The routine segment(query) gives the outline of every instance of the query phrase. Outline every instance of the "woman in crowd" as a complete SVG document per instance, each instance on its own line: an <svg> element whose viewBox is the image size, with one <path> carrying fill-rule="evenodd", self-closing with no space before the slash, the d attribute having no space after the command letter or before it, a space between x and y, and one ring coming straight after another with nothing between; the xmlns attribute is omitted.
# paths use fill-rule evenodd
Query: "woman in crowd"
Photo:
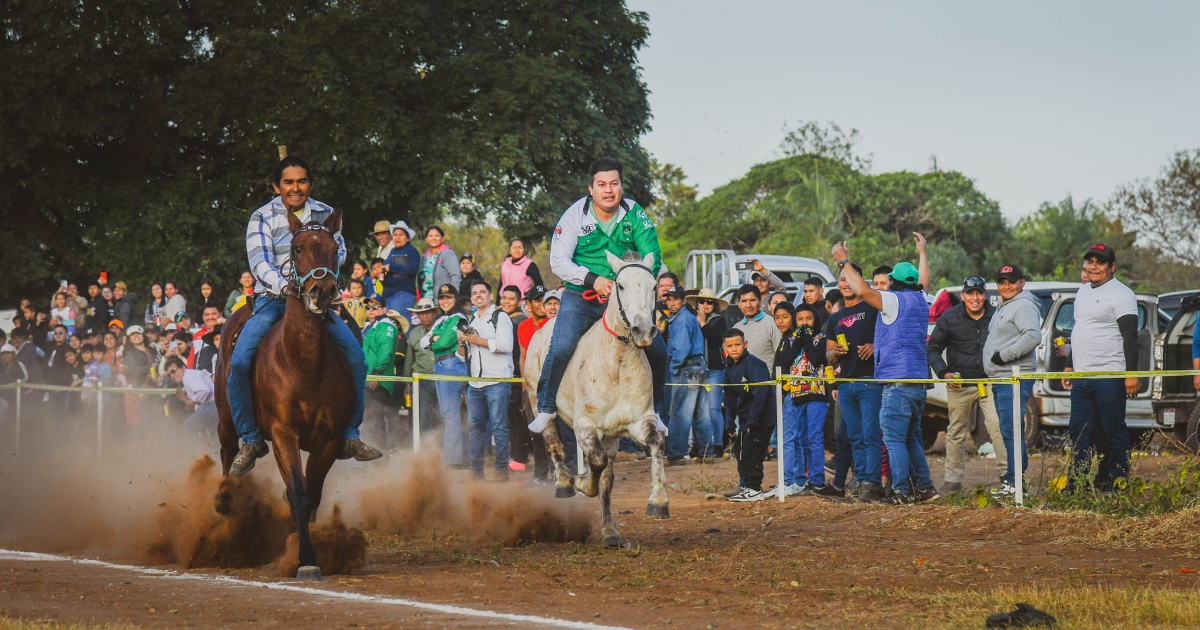
<svg viewBox="0 0 1200 630"><path fill-rule="evenodd" d="M50 315L50 326L53 327L59 324L66 326L69 334L75 334L76 327L77 313L74 306L69 303L67 293L60 292L55 295L54 302L54 306L51 310Z"/></svg>
<svg viewBox="0 0 1200 630"><path fill-rule="evenodd" d="M520 239L513 239L510 244L509 254L502 264L499 287L514 285L521 289L522 295L528 295L533 286L545 286L536 263L526 256L526 248L524 242Z"/></svg>
<svg viewBox="0 0 1200 630"><path fill-rule="evenodd" d="M435 289L447 284L457 288L460 284L462 278L457 256L450 246L444 242L445 236L444 230L438 226L431 226L426 233L426 239L427 249L423 257L418 279L419 296L432 297L435 293Z"/></svg>
<svg viewBox="0 0 1200 630"><path fill-rule="evenodd" d="M223 305L214 293L215 293L214 287L212 282L208 280L202 281L200 290L201 298L197 313L203 313L206 308L210 306L216 307L219 311L223 311Z"/></svg>
<svg viewBox="0 0 1200 630"><path fill-rule="evenodd" d="M144 318L144 322L146 326L163 326L163 313L166 303L166 299L161 284L156 283L151 286L152 297L146 308Z"/></svg>
<svg viewBox="0 0 1200 630"><path fill-rule="evenodd" d="M448 283L438 286L438 303L441 313L429 333L421 339L421 347L431 351L435 356L434 371L437 375L466 377L469 373L461 357L461 347L458 336L459 329L466 326L467 316L459 309L457 291L454 285ZM462 417L463 394L467 385L466 381L436 381L438 404L445 427L443 439L443 461L449 468L462 469L467 468L466 451L466 433L463 426Z"/></svg>
<svg viewBox="0 0 1200 630"><path fill-rule="evenodd" d="M463 254L460 260L460 264L461 280L459 284L459 293L460 297L465 297L469 300L471 289L476 282L483 282L484 278L477 268L473 254L468 252Z"/></svg>
<svg viewBox="0 0 1200 630"><path fill-rule="evenodd" d="M119 361L120 342L116 332L109 330L103 333L103 346L100 350L101 355L99 360L104 363L115 372Z"/></svg>
<svg viewBox="0 0 1200 630"><path fill-rule="evenodd" d="M124 377L125 386L136 388L146 387L151 365L150 354L145 345L144 333L142 327L134 325L129 327L126 332L127 341L121 352L121 359L118 373ZM125 417L127 426L136 426L139 422L139 415L142 399L142 394L125 393Z"/></svg>
<svg viewBox="0 0 1200 630"><path fill-rule="evenodd" d="M226 318L230 317L232 313L238 306L240 301L244 305L244 298L253 294L255 281L253 276L250 271L243 271L239 279L239 287L233 290L229 295L224 306L223 313Z"/></svg>
<svg viewBox="0 0 1200 630"><path fill-rule="evenodd" d="M407 314L416 301L416 280L421 267L421 257L418 251L411 243L411 238L416 234L402 221L395 225L393 231L393 246L384 264L383 297L388 310Z"/></svg>

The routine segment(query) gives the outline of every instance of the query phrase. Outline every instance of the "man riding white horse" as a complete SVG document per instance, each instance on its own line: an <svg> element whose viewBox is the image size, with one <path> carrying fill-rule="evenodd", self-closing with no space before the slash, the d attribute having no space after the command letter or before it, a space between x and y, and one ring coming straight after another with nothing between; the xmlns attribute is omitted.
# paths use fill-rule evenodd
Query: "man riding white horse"
<svg viewBox="0 0 1200 630"><path fill-rule="evenodd" d="M250 268L256 280L255 292L258 296L253 313L242 328L230 361L228 396L234 424L242 443L229 471L234 476L245 474L254 467L256 460L269 452L256 421L251 388L251 368L255 354L264 336L284 316L286 301L284 295L295 272L289 263L292 238L287 213L295 213L302 223L323 222L334 210L327 205L308 197L313 181L308 164L298 156L289 156L280 161L272 176L272 185L278 196L251 214L246 234L246 244ZM354 379L356 395L354 411L344 432L340 459L373 460L383 456L380 451L363 443L360 438L359 428L363 420L366 376L364 353L355 336L340 318L326 314L326 325L330 336L346 357ZM346 253L344 240L340 231L334 235L338 246L338 266L344 262ZM311 272L338 275L338 270L321 268Z"/></svg>
<svg viewBox="0 0 1200 630"><path fill-rule="evenodd" d="M538 398L537 415L529 427L531 431L542 432L555 417L559 384L581 338L603 315L608 297L612 294L615 276L607 254L620 258L628 252L636 252L640 256L653 255L652 273L657 274L663 264L656 228L637 201L623 197L623 166L614 158L603 158L590 165L589 195L573 203L560 218L552 236L550 255L551 268L566 284L546 360L542 367L537 389ZM659 429L666 430L662 423L667 356L666 346L660 335L644 351L652 371L654 405L659 417ZM557 426L569 454L574 454L573 434L561 420Z"/></svg>

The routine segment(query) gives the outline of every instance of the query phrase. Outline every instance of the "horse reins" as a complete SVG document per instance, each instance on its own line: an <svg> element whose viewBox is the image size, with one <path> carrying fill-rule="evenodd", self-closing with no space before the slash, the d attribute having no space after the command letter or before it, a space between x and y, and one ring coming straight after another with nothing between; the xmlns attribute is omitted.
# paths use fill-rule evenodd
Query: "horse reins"
<svg viewBox="0 0 1200 630"><path fill-rule="evenodd" d="M613 293L616 297L618 312L627 331L631 330L631 325L626 314L621 298L621 294L616 285L620 273L626 269L633 268L637 268L645 271L653 277L655 274L651 269L643 265L635 263L631 263L624 266L616 272L613 280L614 284ZM606 316L602 314L601 320L605 330L614 336L620 341L632 344L633 340L628 336L620 335L607 324ZM583 293L583 298L587 300L594 300L601 304L606 304L608 300L607 296L602 296L593 290L588 290Z"/></svg>

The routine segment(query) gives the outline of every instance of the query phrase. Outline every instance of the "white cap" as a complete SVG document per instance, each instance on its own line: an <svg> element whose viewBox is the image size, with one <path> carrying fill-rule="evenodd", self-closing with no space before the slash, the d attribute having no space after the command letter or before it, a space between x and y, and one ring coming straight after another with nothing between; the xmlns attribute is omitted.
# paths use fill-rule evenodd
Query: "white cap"
<svg viewBox="0 0 1200 630"><path fill-rule="evenodd" d="M133 325L126 329L125 333L128 337L135 333L139 333L144 334L144 330L141 326L137 325Z"/></svg>
<svg viewBox="0 0 1200 630"><path fill-rule="evenodd" d="M559 290L552 290L546 292L542 298L543 303L551 299L558 299L561 303L562 297L562 292Z"/></svg>
<svg viewBox="0 0 1200 630"><path fill-rule="evenodd" d="M405 221L401 220L391 225L392 232L393 231L398 228L404 229L408 235L411 241L415 236L415 231L409 227Z"/></svg>
<svg viewBox="0 0 1200 630"><path fill-rule="evenodd" d="M178 330L178 329L177 325L173 322L167 323L163 330L166 331L173 331Z"/></svg>
<svg viewBox="0 0 1200 630"><path fill-rule="evenodd" d="M17 351L15 347L11 344L5 343L0 348L0 353L10 352L15 354Z"/></svg>

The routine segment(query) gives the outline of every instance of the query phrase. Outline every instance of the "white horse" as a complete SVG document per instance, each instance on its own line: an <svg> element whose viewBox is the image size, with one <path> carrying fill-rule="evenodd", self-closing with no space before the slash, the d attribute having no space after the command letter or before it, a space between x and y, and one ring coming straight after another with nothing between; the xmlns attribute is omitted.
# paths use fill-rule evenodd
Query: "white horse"
<svg viewBox="0 0 1200 630"><path fill-rule="evenodd" d="M665 443L654 408L651 369L642 349L649 346L657 332L654 322L656 277L651 270L653 254L639 260L622 260L609 253L608 262L616 272L614 286L602 318L583 335L561 381L556 401L558 417L574 430L587 466L583 474L572 479L564 463L564 450L553 421L543 432L549 454L554 462L556 474L556 498L572 497L577 490L590 497L601 496L602 535L605 546L620 548L623 544L612 515L611 496L618 439L626 436L648 447L651 459L651 491L646 512L651 518L668 519L669 512L663 454ZM527 350L524 376L532 408L537 409L537 384L553 332L553 319L533 337Z"/></svg>

